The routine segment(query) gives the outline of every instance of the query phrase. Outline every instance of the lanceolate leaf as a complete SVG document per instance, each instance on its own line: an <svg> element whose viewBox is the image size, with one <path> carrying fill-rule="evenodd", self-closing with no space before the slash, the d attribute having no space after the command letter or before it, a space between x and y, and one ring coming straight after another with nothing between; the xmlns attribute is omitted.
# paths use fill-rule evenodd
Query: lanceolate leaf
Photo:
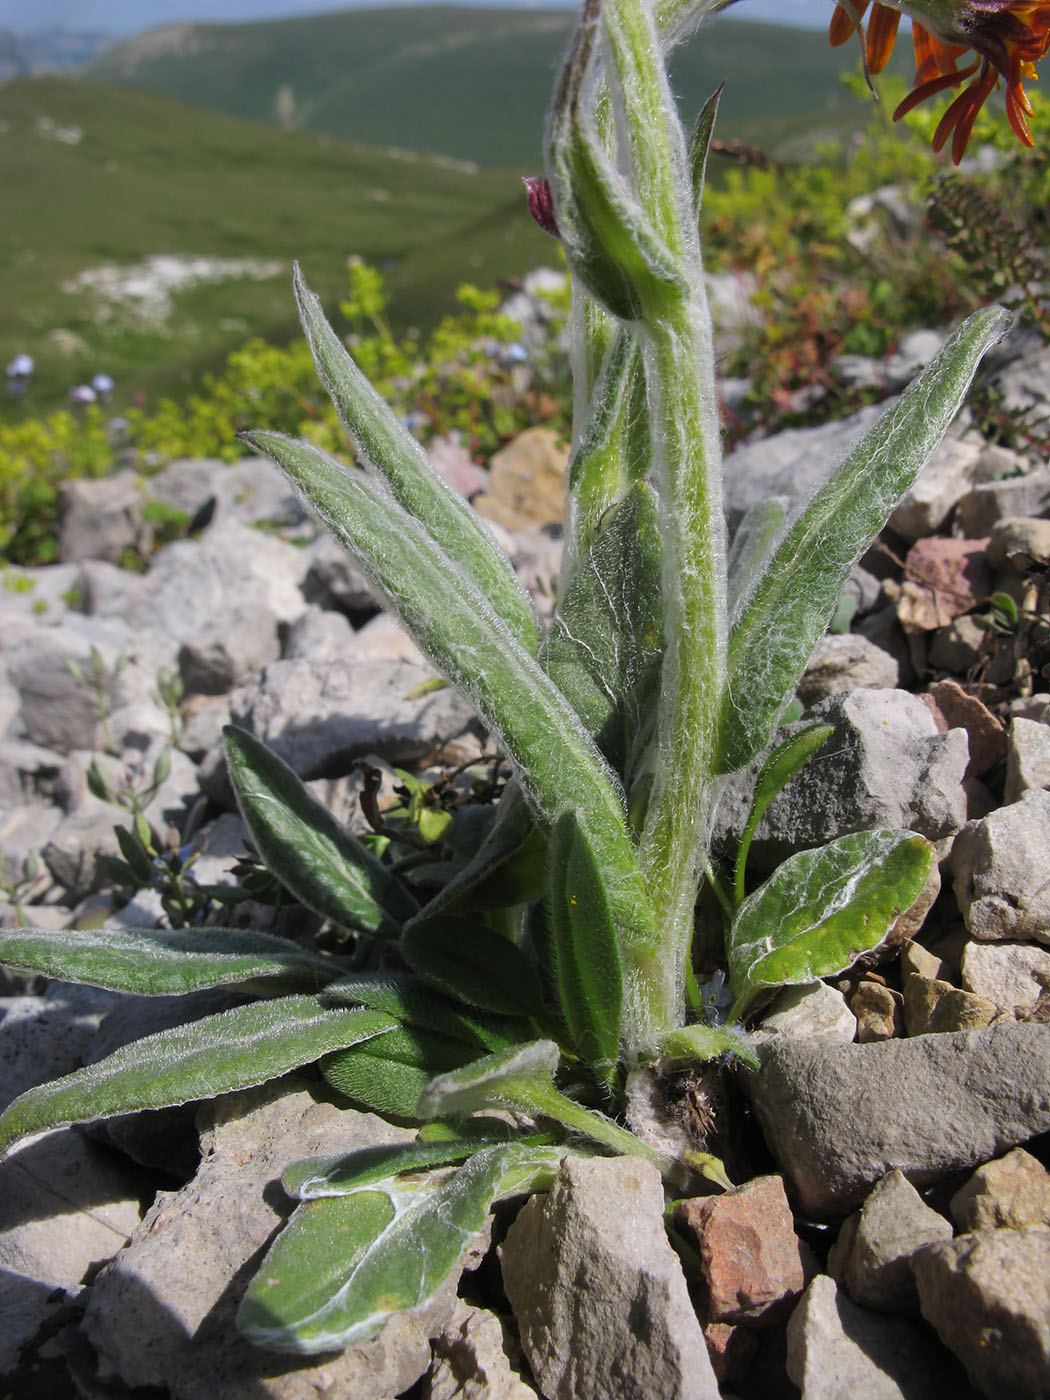
<svg viewBox="0 0 1050 1400"><path fill-rule="evenodd" d="M618 1060L623 992L621 967L602 874L573 812L564 812L552 832L549 857L548 910L554 956L554 971L560 1006L578 1056L609 1080Z"/></svg>
<svg viewBox="0 0 1050 1400"><path fill-rule="evenodd" d="M177 930L129 930L106 927L88 930L0 929L0 965L57 979L149 996L173 995L218 986L253 982L253 991L265 994L268 981L276 993L318 989L341 974L331 962L288 940L260 932L213 927Z"/></svg>
<svg viewBox="0 0 1050 1400"><path fill-rule="evenodd" d="M416 1121L418 1098L435 1074L456 1069L472 1060L476 1052L460 1041L404 1024L387 1031L361 1046L335 1052L321 1060L321 1070L326 1080L347 1097L379 1113L408 1121Z"/></svg>
<svg viewBox="0 0 1050 1400"><path fill-rule="evenodd" d="M230 724L224 731L230 774L241 810L256 847L268 867L302 904L338 924L390 940L397 938L402 923L419 910L417 902L398 880L311 795L291 767L248 732Z"/></svg>
<svg viewBox="0 0 1050 1400"><path fill-rule="evenodd" d="M727 557L727 603L731 621L735 619L739 602L753 587L763 570L772 542L782 528L787 514L788 501L787 497L771 496L758 502L748 510L735 531Z"/></svg>
<svg viewBox="0 0 1050 1400"><path fill-rule="evenodd" d="M992 306L971 316L895 405L888 410L850 452L839 468L787 524L773 547L764 570L743 603L730 636L727 698L722 714L721 771L730 772L744 765L764 746L832 612L842 586L855 562L877 535L938 444L959 407L982 356L1000 339L1010 321L1004 309Z"/></svg>
<svg viewBox="0 0 1050 1400"><path fill-rule="evenodd" d="M369 1183L351 1195L310 1201L300 1205L264 1260L241 1305L237 1325L248 1338L262 1347L309 1354L340 1349L364 1342L377 1333L392 1313L422 1309L450 1275L484 1224L493 1201L503 1194L544 1188L552 1184L565 1150L509 1144L482 1149L460 1168Z"/></svg>
<svg viewBox="0 0 1050 1400"><path fill-rule="evenodd" d="M319 301L306 285L297 264L294 269L294 284L301 318L320 376L360 457L384 477L394 497L408 513L421 520L440 547L470 576L521 644L532 653L541 637L535 610L528 595L518 581L511 564L480 517L430 466L426 453L360 371L325 318Z"/></svg>
<svg viewBox="0 0 1050 1400"><path fill-rule="evenodd" d="M361 1004L394 1016L401 1022L459 1040L475 1049L498 1050L507 1048L518 1026L515 1022L482 1013L453 1002L440 995L433 986L413 974L394 972L390 973L356 973L347 975L327 988L326 995L331 1001L344 1000L349 1004Z"/></svg>
<svg viewBox="0 0 1050 1400"><path fill-rule="evenodd" d="M121 1048L103 1060L20 1095L0 1117L0 1152L22 1136L66 1123L90 1121L140 1109L167 1107L263 1083L319 1058L327 1052L375 1037L397 1024L392 1018L373 1010L335 1008L316 995L253 1003L153 1035Z"/></svg>
<svg viewBox="0 0 1050 1400"><path fill-rule="evenodd" d="M612 887L618 934L629 945L646 947L653 938L652 916L615 779L569 705L539 664L523 650L471 581L446 557L421 525L363 479L313 447L272 432L257 432L246 437L284 468L336 535L352 551L375 586L385 595L415 640L432 656L439 668L466 692L516 768L534 811L546 824L553 824L569 793L582 814L590 837Z"/></svg>
<svg viewBox="0 0 1050 1400"><path fill-rule="evenodd" d="M761 989L802 983L837 974L881 942L899 916L917 900L931 868L934 853L928 841L915 833L899 830L876 830L845 835L818 849L792 855L740 906L726 944L734 1002L728 1019L738 1019Z"/></svg>
<svg viewBox="0 0 1050 1400"><path fill-rule="evenodd" d="M542 987L536 970L524 952L496 930L458 918L440 916L407 928L400 943L403 956L413 969L443 991L480 1010L509 1016L542 1018L544 1009Z"/></svg>
<svg viewBox="0 0 1050 1400"><path fill-rule="evenodd" d="M557 609L541 658L545 667L617 771L627 776L627 759L633 747L641 747L655 708L663 646L660 535L658 513L652 489L645 482L637 484L610 514L590 548L577 565L571 583Z"/></svg>
<svg viewBox="0 0 1050 1400"><path fill-rule="evenodd" d="M493 1128L489 1135L394 1144L365 1148L348 1153L299 1161L286 1168L282 1176L282 1186L287 1193L300 1201L350 1194L374 1183L384 1181L402 1173L452 1163L466 1158L486 1147L506 1144L511 1130L500 1121L492 1119Z"/></svg>

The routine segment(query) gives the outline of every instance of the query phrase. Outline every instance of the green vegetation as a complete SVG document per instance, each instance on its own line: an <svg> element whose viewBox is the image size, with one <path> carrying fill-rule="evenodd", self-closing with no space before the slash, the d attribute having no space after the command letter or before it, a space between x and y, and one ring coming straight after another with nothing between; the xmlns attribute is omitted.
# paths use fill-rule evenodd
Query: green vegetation
<svg viewBox="0 0 1050 1400"><path fill-rule="evenodd" d="M477 7L414 6L409 25L399 9L351 10L266 23L175 26L132 39L96 59L82 71L93 81L131 84L236 115L377 145L429 150L490 166L541 165L541 138L550 78L572 35L576 17L571 10L512 10ZM816 131L833 136L864 121L862 100L843 91L838 78L843 64L821 33L721 17L674 55L671 83L690 121L716 86L732 74L721 109L719 136L740 138L777 149L786 138ZM784 63L785 46L790 46L791 63Z"/></svg>

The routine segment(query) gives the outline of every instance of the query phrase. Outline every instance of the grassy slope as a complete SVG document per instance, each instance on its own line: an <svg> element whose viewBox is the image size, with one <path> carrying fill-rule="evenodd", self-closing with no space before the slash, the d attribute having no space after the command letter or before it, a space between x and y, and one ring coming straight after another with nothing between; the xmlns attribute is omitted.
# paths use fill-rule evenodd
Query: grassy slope
<svg viewBox="0 0 1050 1400"><path fill-rule="evenodd" d="M294 125L374 144L436 151L496 166L537 164L543 117L555 69L576 17L570 11L516 11L426 6L407 10L361 10L247 25L184 25L139 36L102 56L82 71L88 77L164 91L183 100L264 121L275 121L278 92L287 85L295 98ZM854 120L862 108L840 85L840 73L855 57L831 50L821 33L720 17L677 54L672 76L685 111L694 113L716 85L729 78L722 106L721 132L776 146L786 120L792 128Z"/></svg>
<svg viewBox="0 0 1050 1400"><path fill-rule="evenodd" d="M301 259L309 277L328 298L343 290L345 258L352 253L391 265L395 320L427 322L451 307L454 287L464 279L486 282L551 260L557 251L527 218L515 173L488 171L473 174L418 157L397 158L305 132L286 133L182 104L155 94L50 78L19 80L0 88L0 313L0 364L24 349L39 359L39 405L96 370L107 370L127 389L153 386L170 375L170 365L214 362L251 332L281 335L293 327L288 275L199 287L178 296L176 313L162 332L135 328L125 315L98 323L92 297L61 291L61 283L85 267L136 262L148 253L204 254L219 258ZM40 118L83 131L77 145L42 137ZM71 331L85 342L82 353L61 354L48 334L57 327Z"/></svg>

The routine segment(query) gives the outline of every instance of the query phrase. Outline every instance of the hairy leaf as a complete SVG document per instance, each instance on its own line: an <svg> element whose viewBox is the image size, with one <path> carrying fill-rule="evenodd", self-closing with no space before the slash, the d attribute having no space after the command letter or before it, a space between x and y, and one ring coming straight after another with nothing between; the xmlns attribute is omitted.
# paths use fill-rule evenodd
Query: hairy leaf
<svg viewBox="0 0 1050 1400"><path fill-rule="evenodd" d="M47 977L149 996L164 996L253 981L253 991L266 994L268 983L275 994L318 989L341 974L333 964L292 941L256 931L220 928L169 930L131 930L104 927L100 929L68 930L0 929L0 963L22 971L40 973Z"/></svg>
<svg viewBox="0 0 1050 1400"><path fill-rule="evenodd" d="M458 1040L474 1049L501 1050L520 1037L515 1033L522 1028L521 1023L471 1010L440 995L429 983L412 974L393 972L389 973L352 973L329 985L325 994L333 1001L337 999L383 1011L410 1025Z"/></svg>
<svg viewBox="0 0 1050 1400"><path fill-rule="evenodd" d="M311 795L292 768L247 731L229 724L224 730L229 770L240 808L257 850L268 868L302 904L339 925L391 940L399 936L401 924L419 910L417 902L399 881Z"/></svg>
<svg viewBox="0 0 1050 1400"><path fill-rule="evenodd" d="M543 990L536 970L523 951L496 930L458 918L439 916L406 929L401 941L402 954L411 967L439 989L482 1011L525 1018L543 1016Z"/></svg>
<svg viewBox="0 0 1050 1400"><path fill-rule="evenodd" d="M876 830L843 835L822 848L793 854L740 907L726 943L734 1001L729 1020L737 1019L763 988L803 983L836 974L848 968L862 954L878 946L898 918L919 897L932 865L933 849L923 837L904 830Z"/></svg>
<svg viewBox="0 0 1050 1400"><path fill-rule="evenodd" d="M288 1194L301 1201L348 1194L405 1172L453 1163L468 1157L485 1147L507 1143L511 1129L498 1120L492 1119L490 1132L467 1138L449 1137L434 1141L391 1144L360 1149L347 1153L303 1160L291 1164L282 1174L282 1186Z"/></svg>
<svg viewBox="0 0 1050 1400"><path fill-rule="evenodd" d="M327 1052L378 1036L396 1024L390 1016L369 1010L334 1008L318 996L301 996L249 1004L159 1033L122 1047L103 1060L21 1094L0 1117L0 1152L27 1134L68 1123L90 1121L140 1109L167 1107L261 1084L315 1060Z"/></svg>

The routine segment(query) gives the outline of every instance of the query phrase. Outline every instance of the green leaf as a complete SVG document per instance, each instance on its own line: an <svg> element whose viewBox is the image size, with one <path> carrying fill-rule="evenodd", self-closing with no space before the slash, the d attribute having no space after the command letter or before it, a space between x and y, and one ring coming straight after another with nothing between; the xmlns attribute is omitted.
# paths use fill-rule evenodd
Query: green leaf
<svg viewBox="0 0 1050 1400"><path fill-rule="evenodd" d="M336 923L386 939L396 939L402 923L419 909L416 901L400 882L310 794L291 767L245 730L229 724L224 731L229 769L239 804L256 848L269 869L302 904Z"/></svg>
<svg viewBox="0 0 1050 1400"><path fill-rule="evenodd" d="M498 1120L487 1120L494 1125L487 1134L464 1138L451 1137L433 1141L383 1145L294 1162L282 1174L282 1185L287 1194L301 1201L351 1194L362 1188L406 1172L453 1163L468 1157L485 1147L507 1143L509 1128Z"/></svg>
<svg viewBox="0 0 1050 1400"><path fill-rule="evenodd" d="M347 544L376 588L386 596L412 636L469 697L515 767L534 812L544 824L552 825L569 797L582 814L597 857L608 874L618 934L627 946L647 949L655 936L651 911L616 780L563 695L537 663L520 646L469 579L443 553L419 524L363 479L312 446L269 432L258 432L245 437L279 463L303 491L337 537Z"/></svg>
<svg viewBox="0 0 1050 1400"><path fill-rule="evenodd" d="M460 1041L415 1027L402 1025L391 1029L369 1041L366 1046L333 1053L322 1060L320 1067L325 1079L343 1095L381 1114L408 1121L416 1121L419 1096L436 1074L458 1068L471 1061L476 1052Z"/></svg>
<svg viewBox="0 0 1050 1400"><path fill-rule="evenodd" d="M478 1109L493 1107L518 1107L522 1102L522 1089L524 1085L530 1105L535 1082L550 1083L560 1061L560 1050L553 1041L535 1041L480 1058L433 1081L419 1101L418 1112L423 1119L469 1114Z"/></svg>
<svg viewBox="0 0 1050 1400"><path fill-rule="evenodd" d="M814 724L805 728L776 747L763 764L756 781L750 812L742 834L735 864L734 897L738 905L743 901L745 893L746 860L754 832L770 804L787 784L820 749L834 730L831 724Z"/></svg>
<svg viewBox="0 0 1050 1400"><path fill-rule="evenodd" d="M525 953L507 938L493 929L453 917L440 916L424 922L420 921L405 930L400 944L402 955L414 970L443 991L474 1007L499 1014L529 1018L543 1016L544 997L538 974Z"/></svg>
<svg viewBox="0 0 1050 1400"><path fill-rule="evenodd" d="M306 285L297 263L294 268L294 283L301 319L322 381L355 448L361 458L383 476L394 497L407 512L421 521L442 550L470 577L527 652L535 652L541 634L532 600L516 578L513 567L485 524L460 494L451 488L431 466L425 452L361 372L325 318L320 301Z"/></svg>
<svg viewBox="0 0 1050 1400"><path fill-rule="evenodd" d="M699 115L693 134L690 146L690 159L694 206L698 221L700 216L710 144L713 135L719 104L724 88L724 82L705 103Z"/></svg>
<svg viewBox="0 0 1050 1400"><path fill-rule="evenodd" d="M266 1256L241 1305L237 1325L252 1342L271 1349L308 1354L336 1350L364 1342L376 1334L393 1313L422 1309L453 1273L475 1236L483 1229L492 1202L502 1195L550 1185L565 1154L564 1150L509 1144L482 1149L461 1168L372 1182L347 1196L314 1200L300 1205Z"/></svg>
<svg viewBox="0 0 1050 1400"><path fill-rule="evenodd" d="M759 501L747 511L735 531L727 557L727 600L730 617L734 619L739 603L760 575L769 553L772 542L783 526L787 513L788 497L772 496Z"/></svg>
<svg viewBox="0 0 1050 1400"><path fill-rule="evenodd" d="M260 980L259 990L265 992L267 979L272 980L275 993L290 990L306 991L324 986L341 973L331 962L286 939L259 932L215 927L175 930L130 930L104 927L100 929L68 930L0 929L0 964L22 971L40 973L47 977L149 996L162 996Z"/></svg>
<svg viewBox="0 0 1050 1400"><path fill-rule="evenodd" d="M704 1061L724 1055L733 1055L751 1067L757 1069L760 1062L749 1042L738 1028L727 1026L717 1026L698 1023L674 1029L661 1039L660 1056Z"/></svg>
<svg viewBox="0 0 1050 1400"><path fill-rule="evenodd" d="M113 829L118 845L135 880L145 886L151 882L154 872L151 858L136 835L125 828L118 826Z"/></svg>
<svg viewBox="0 0 1050 1400"><path fill-rule="evenodd" d="M354 973L329 985L325 995L330 999L345 999L348 1003L361 1004L383 1011L408 1024L459 1040L475 1049L500 1050L507 1048L516 1023L474 1012L441 996L429 983L411 974L401 973Z"/></svg>
<svg viewBox="0 0 1050 1400"><path fill-rule="evenodd" d="M728 685L722 713L720 771L730 772L745 765L765 745L832 612L845 579L924 466L957 412L982 356L1002 337L1011 319L1002 308L992 307L972 314L905 393L852 448L841 465L788 522L774 543L765 569L743 601L730 635Z"/></svg>
<svg viewBox="0 0 1050 1400"><path fill-rule="evenodd" d="M567 810L557 822L551 837L549 859L548 912L554 952L554 970L560 1005L575 1049L580 1058L609 1082L618 1060L623 996L622 973L611 915L601 871L574 813Z"/></svg>
<svg viewBox="0 0 1050 1400"><path fill-rule="evenodd" d="M627 776L629 755L644 747L658 694L663 646L663 620L660 535L658 512L652 488L642 481L610 513L590 548L578 563L569 586L556 611L541 658L544 666L575 710L614 768Z"/></svg>
<svg viewBox="0 0 1050 1400"><path fill-rule="evenodd" d="M253 1003L156 1034L120 1048L105 1059L20 1095L0 1117L0 1152L25 1135L72 1122L84 1122L142 1109L168 1107L260 1084L313 1061L328 1052L363 1041L389 1030L396 1023L384 1014L368 1010L333 1008L318 996L303 996Z"/></svg>
<svg viewBox="0 0 1050 1400"><path fill-rule="evenodd" d="M923 837L904 830L876 830L843 835L822 848L793 854L740 906L726 944L734 1002L728 1019L737 1020L763 988L804 983L833 975L850 967L860 955L875 948L921 893L932 865L933 849Z"/></svg>

